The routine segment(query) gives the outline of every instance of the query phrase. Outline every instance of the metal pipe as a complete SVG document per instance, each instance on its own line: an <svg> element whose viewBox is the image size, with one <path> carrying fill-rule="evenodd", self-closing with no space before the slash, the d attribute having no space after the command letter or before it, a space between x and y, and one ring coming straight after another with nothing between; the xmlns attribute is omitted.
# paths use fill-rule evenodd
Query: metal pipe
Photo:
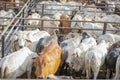
<svg viewBox="0 0 120 80"><path fill-rule="evenodd" d="M107 27L107 23L104 23L103 32L104 35L106 32Z"/></svg>
<svg viewBox="0 0 120 80"><path fill-rule="evenodd" d="M5 45L5 37L6 36L2 35L2 58L3 58L5 53L4 49Z"/></svg>

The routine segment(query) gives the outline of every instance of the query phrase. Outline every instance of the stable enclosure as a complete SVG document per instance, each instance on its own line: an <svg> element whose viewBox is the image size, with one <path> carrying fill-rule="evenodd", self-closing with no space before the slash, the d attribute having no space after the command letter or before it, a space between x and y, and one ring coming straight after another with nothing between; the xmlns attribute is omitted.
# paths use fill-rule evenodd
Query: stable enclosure
<svg viewBox="0 0 120 80"><path fill-rule="evenodd" d="M0 11L3 10L7 11L11 8L14 12L15 13L13 17L9 17L0 16L0 21L4 19L5 19L3 22L7 19L9 19L9 23L7 24L0 24L0 49L0 60L6 56L13 52L11 48L12 48L12 41L17 32L22 31L33 31L37 29L38 29L41 31L47 31L50 35L51 37L53 34L53 32L56 32L58 39L59 46L63 40L64 42L64 36L66 36L69 32L74 33L82 34L82 32L87 32L97 40L98 37L104 34L109 33L116 34L120 36L120 13L118 9L117 11L115 5L120 5L120 3L119 2L115 3L109 3L108 6L93 6L89 5L89 4L85 6L81 3L76 1L77 2L66 2L48 1L31 0L27 0L24 2L19 2L21 3L14 2L0 1ZM56 75L57 75L59 79L85 79L85 74L81 74L82 71L76 72L72 74L68 74L70 73L66 71L65 72L63 68L63 72L65 73L59 72L61 73L57 72ZM106 67L103 65L100 70L99 72L98 79L105 79L106 77ZM69 16L69 19L62 19L61 16L63 14L67 14L65 15ZM32 74L31 78L34 79L34 72L32 72ZM70 30L67 32L65 32L65 30ZM104 7L104 10L100 10L103 9ZM27 77L22 77L25 78Z"/></svg>

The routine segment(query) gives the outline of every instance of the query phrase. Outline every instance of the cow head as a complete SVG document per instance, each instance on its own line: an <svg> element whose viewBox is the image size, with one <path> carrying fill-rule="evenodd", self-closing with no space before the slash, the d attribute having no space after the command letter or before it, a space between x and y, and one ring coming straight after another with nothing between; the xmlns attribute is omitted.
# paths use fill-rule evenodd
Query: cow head
<svg viewBox="0 0 120 80"><path fill-rule="evenodd" d="M69 64L70 67L73 68L74 64L75 57L77 59L79 59L80 55L79 54L80 51L79 48L75 48L70 50L69 50L67 54L67 56L66 63Z"/></svg>
<svg viewBox="0 0 120 80"><path fill-rule="evenodd" d="M38 57L34 59L33 58L33 63L35 70L35 74L37 78L46 78L45 74L44 76L45 72L44 74L45 71L44 70L45 64L46 66L44 59L42 57Z"/></svg>
<svg viewBox="0 0 120 80"><path fill-rule="evenodd" d="M25 36L18 32L15 36L14 34L13 40L13 44L12 44L14 47L15 51L25 46L27 46L26 43L31 43L31 41L27 39L26 38Z"/></svg>
<svg viewBox="0 0 120 80"><path fill-rule="evenodd" d="M37 78L40 77L40 71L41 73L40 69L41 71L40 67L41 68L39 57L38 57L34 59L33 60L33 69L34 67L35 74Z"/></svg>

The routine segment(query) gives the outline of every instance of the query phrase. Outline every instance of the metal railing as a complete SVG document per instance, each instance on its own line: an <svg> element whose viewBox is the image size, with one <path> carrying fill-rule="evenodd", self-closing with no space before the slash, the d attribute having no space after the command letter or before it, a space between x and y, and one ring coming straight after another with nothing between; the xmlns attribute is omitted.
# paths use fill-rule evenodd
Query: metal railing
<svg viewBox="0 0 120 80"><path fill-rule="evenodd" d="M12 37L12 35L13 35L22 27L16 27L14 26L22 24L22 21L20 19L16 19L17 17L21 18L25 15L22 14L24 14L24 10L26 10L26 8L27 8L30 1L31 0L28 0L22 8L18 13L18 14L13 17L11 21L5 28L1 34L2 47L2 51L1 54L2 52L2 57L6 56L5 55L5 49L6 51L11 41Z"/></svg>

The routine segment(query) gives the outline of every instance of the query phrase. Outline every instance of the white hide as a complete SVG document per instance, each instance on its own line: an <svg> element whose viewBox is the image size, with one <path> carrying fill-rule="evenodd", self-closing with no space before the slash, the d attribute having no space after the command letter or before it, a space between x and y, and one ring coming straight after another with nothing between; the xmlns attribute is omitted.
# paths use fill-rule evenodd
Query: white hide
<svg viewBox="0 0 120 80"><path fill-rule="evenodd" d="M82 22L71 22L71 28L79 28L83 27ZM77 14L73 17L72 21L73 20L78 21L82 21L83 19L81 18L83 17ZM78 32L78 30L72 30L72 32Z"/></svg>
<svg viewBox="0 0 120 80"><path fill-rule="evenodd" d="M106 15L106 16L102 18L102 21L115 22L119 22L120 20L120 16L116 14L112 14L110 15Z"/></svg>
<svg viewBox="0 0 120 80"><path fill-rule="evenodd" d="M120 79L120 54L117 59L116 66L116 72L115 79Z"/></svg>
<svg viewBox="0 0 120 80"><path fill-rule="evenodd" d="M60 13L56 13L51 17L56 20L60 20L60 16L63 14ZM59 28L60 22L61 21L53 21L57 28L58 26ZM58 29L57 29L58 31L60 30Z"/></svg>
<svg viewBox="0 0 120 80"><path fill-rule="evenodd" d="M65 61L67 59L67 55L70 54L68 53L70 51L76 47L78 46L82 38L82 37L75 37L75 38L70 38L70 39L68 39L61 42L60 45L62 49L62 61ZM68 53L68 54L67 54Z"/></svg>
<svg viewBox="0 0 120 80"><path fill-rule="evenodd" d="M6 19L9 18L13 18L15 14L13 10L11 9L7 10L9 11L1 10L0 13L0 17L4 17L4 19L0 19L0 24L3 25L8 25L9 24L11 19Z"/></svg>
<svg viewBox="0 0 120 80"><path fill-rule="evenodd" d="M98 74L101 66L104 64L105 58L107 54L108 43L106 43L103 39L99 44L93 47L92 49L88 50L85 56L85 64L86 74L86 78L90 78L91 76L90 77L91 73L91 69L94 75L94 79L97 79Z"/></svg>
<svg viewBox="0 0 120 80"><path fill-rule="evenodd" d="M35 43L35 44L33 43L38 41L40 40L38 39L43 38L47 36L51 36L50 35L48 32L44 31L39 31L37 28L36 30L30 31L18 31L14 37L12 43L13 41L12 48L13 50L11 51L16 51L13 49L16 49L14 48L19 49L19 47L29 46L30 45L30 44L35 45L37 44ZM37 46L30 46L32 49L34 52L35 50L33 50L35 48ZM16 46L15 46L14 41L16 41L17 39L17 43ZM17 47L18 45L18 48L16 48ZM32 47L33 47L34 47L33 49Z"/></svg>
<svg viewBox="0 0 120 80"><path fill-rule="evenodd" d="M66 62L70 64L69 65L71 68L72 66L74 70L75 69L77 71L81 70L79 69L84 69L85 65L84 62L85 64L85 57L86 51L87 51L97 44L95 39L92 37L88 38L87 38L82 41L77 47L73 48L69 51L68 56Z"/></svg>
<svg viewBox="0 0 120 80"><path fill-rule="evenodd" d="M53 27L58 28L59 27L59 23L56 21L48 21L46 20L50 20L52 19L48 16L42 16L44 17L40 18L44 20L43 25L44 26L40 25L42 26L44 31L46 31L51 34L57 30L59 29L51 29L48 27ZM53 20L54 20L54 19L53 18ZM57 23L56 24L56 22L57 22ZM45 28L46 27L48 28Z"/></svg>
<svg viewBox="0 0 120 80"><path fill-rule="evenodd" d="M116 41L120 41L120 36L116 34L107 33L103 35L102 35L97 38L97 42L101 42L99 41L104 40L107 42L113 43L111 44L118 42Z"/></svg>
<svg viewBox="0 0 120 80"><path fill-rule="evenodd" d="M31 76L31 72L32 62L32 58L37 57L37 54L30 51L30 49L26 47L25 47L21 49L8 55L9 56L4 57L1 63L2 66L1 67L2 79L3 77L6 78L15 78L19 76L20 76L27 71L27 77L30 78Z"/></svg>
<svg viewBox="0 0 120 80"><path fill-rule="evenodd" d="M27 20L27 25L39 25L40 24L40 20ZM28 16L28 19L40 19L41 16L37 13L33 13L33 14Z"/></svg>

